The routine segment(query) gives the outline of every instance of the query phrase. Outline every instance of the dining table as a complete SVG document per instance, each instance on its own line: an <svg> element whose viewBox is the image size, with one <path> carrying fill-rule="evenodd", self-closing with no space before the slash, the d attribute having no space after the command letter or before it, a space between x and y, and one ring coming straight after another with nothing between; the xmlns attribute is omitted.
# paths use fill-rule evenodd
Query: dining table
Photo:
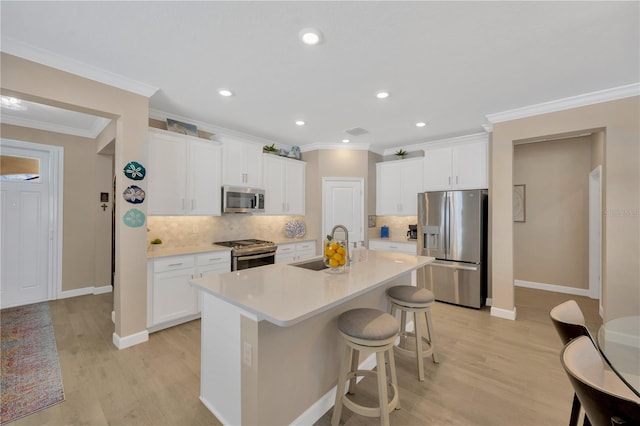
<svg viewBox="0 0 640 426"><path fill-rule="evenodd" d="M640 315L621 317L606 321L603 324L599 329L597 335L597 345L601 353L611 368L634 393L640 397Z"/></svg>

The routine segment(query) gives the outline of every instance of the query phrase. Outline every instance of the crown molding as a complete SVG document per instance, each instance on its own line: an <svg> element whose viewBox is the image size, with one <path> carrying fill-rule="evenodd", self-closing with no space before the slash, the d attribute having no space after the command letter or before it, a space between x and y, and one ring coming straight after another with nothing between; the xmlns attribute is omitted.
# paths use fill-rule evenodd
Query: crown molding
<svg viewBox="0 0 640 426"><path fill-rule="evenodd" d="M640 82L627 85L598 91L565 98L501 112L486 115L487 120L492 124L524 118L579 107L636 96L640 96Z"/></svg>
<svg viewBox="0 0 640 426"><path fill-rule="evenodd" d="M470 143L488 141L488 133L476 133L474 134L466 135L444 139L436 140L405 146L403 149L409 152L423 150L427 150L430 148L446 146L460 145ZM398 148L388 148L383 151L383 155L388 155L395 154Z"/></svg>
<svg viewBox="0 0 640 426"><path fill-rule="evenodd" d="M362 150L367 151L371 150L370 144L366 143L344 143L340 142L338 143L317 143L307 144L300 147L302 152L307 152L317 150Z"/></svg>
<svg viewBox="0 0 640 426"><path fill-rule="evenodd" d="M0 47L0 51L16 56L73 74L130 92L149 98L159 90L159 88L122 76L53 52L33 46L6 36L2 36Z"/></svg>
<svg viewBox="0 0 640 426"><path fill-rule="evenodd" d="M270 145L275 143L279 146L287 148L291 148L290 145L282 143L265 138L219 126L171 113L155 109L149 109L149 117L153 119L164 121L169 118L196 125L199 129L214 134L214 136L223 136L239 138L251 142Z"/></svg>
<svg viewBox="0 0 640 426"><path fill-rule="evenodd" d="M46 131L94 139L101 133L111 120L101 117L96 119L90 129L84 129L57 124L22 118L12 116L3 114L2 119L2 123L29 128L33 128Z"/></svg>

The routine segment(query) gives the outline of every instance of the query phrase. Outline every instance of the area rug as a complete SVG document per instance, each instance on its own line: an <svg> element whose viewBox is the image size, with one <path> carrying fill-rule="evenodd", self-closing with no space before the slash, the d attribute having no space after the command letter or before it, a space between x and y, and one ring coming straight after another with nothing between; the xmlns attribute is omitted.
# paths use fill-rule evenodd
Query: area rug
<svg viewBox="0 0 640 426"><path fill-rule="evenodd" d="M0 393L1 408L0 425L10 422L56 404L64 400L63 385L54 333L48 303L44 302L18 307L5 309L0 312L1 346Z"/></svg>

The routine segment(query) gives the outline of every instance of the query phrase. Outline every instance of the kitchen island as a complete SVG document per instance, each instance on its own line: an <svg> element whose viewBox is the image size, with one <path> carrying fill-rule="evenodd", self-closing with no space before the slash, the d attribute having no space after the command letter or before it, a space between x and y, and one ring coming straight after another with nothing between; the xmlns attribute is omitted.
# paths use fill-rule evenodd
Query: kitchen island
<svg viewBox="0 0 640 426"><path fill-rule="evenodd" d="M312 424L333 406L342 346L337 330L337 317L344 311L359 307L370 307L386 310L385 289L391 285L411 282L411 272L432 262L434 258L384 252L369 252L367 261L354 264L341 274L305 269L291 264L277 264L196 279L190 282L202 292L201 365L201 400L222 423L234 425L263 425ZM363 353L360 359L362 368L372 368L374 363L367 360L369 354Z"/></svg>

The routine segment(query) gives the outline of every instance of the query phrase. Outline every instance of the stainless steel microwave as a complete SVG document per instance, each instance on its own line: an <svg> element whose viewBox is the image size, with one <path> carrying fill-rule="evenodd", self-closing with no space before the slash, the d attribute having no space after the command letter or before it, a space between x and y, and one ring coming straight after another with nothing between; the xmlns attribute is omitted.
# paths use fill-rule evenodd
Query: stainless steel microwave
<svg viewBox="0 0 640 426"><path fill-rule="evenodd" d="M222 213L259 213L264 212L264 197L265 193L263 189L245 187L223 186L222 189Z"/></svg>

